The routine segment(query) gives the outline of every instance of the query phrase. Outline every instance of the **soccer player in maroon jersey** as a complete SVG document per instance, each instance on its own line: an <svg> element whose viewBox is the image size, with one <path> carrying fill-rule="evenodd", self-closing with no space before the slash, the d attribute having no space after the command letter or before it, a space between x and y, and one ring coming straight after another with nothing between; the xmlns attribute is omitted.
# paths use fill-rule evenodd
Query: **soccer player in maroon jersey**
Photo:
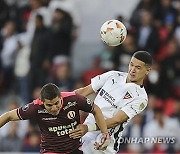
<svg viewBox="0 0 180 154"><path fill-rule="evenodd" d="M59 88L54 84L50 83L43 86L41 90L41 98L37 99L30 103L24 106L11 111L7 112L0 116L0 128L8 122L13 121L31 119L36 119L38 123L41 133L41 149L40 153L45 153L76 154L80 154L84 153L79 149L80 145L81 145L79 139L73 139L69 137L69 131L74 130L80 122L80 118L79 111L80 110L91 113L94 115L96 122L101 131L104 138L103 139L101 145L103 149L108 145L110 139L105 121L101 111L97 105L96 105L88 99L74 92L60 92ZM89 127L89 132L93 129Z"/></svg>

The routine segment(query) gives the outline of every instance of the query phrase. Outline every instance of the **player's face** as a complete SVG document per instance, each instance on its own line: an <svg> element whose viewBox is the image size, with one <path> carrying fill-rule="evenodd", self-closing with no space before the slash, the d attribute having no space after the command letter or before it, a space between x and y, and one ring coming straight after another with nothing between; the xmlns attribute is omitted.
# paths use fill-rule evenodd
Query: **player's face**
<svg viewBox="0 0 180 154"><path fill-rule="evenodd" d="M58 115L62 106L62 99L58 97L55 98L51 100L45 99L44 104L45 107L48 112L53 115Z"/></svg>
<svg viewBox="0 0 180 154"><path fill-rule="evenodd" d="M150 71L150 67L148 66L143 62L139 60L134 57L132 57L130 62L129 64L129 68L128 73L127 82L133 82L140 85L143 84L143 81L146 75L148 75L149 71Z"/></svg>

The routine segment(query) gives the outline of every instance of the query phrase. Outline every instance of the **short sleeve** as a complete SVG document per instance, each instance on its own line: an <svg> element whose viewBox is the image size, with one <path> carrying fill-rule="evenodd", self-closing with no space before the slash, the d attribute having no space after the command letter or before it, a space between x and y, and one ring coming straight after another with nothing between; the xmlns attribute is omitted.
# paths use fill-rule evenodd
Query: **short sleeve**
<svg viewBox="0 0 180 154"><path fill-rule="evenodd" d="M17 114L19 118L19 119L23 120L32 119L36 117L36 111L37 111L35 107L34 103L30 103L28 104L27 104L17 109Z"/></svg>
<svg viewBox="0 0 180 154"><path fill-rule="evenodd" d="M94 108L93 107L94 102L87 98L76 93L75 99L76 99L78 109L86 112L90 112L89 113L93 111Z"/></svg>
<svg viewBox="0 0 180 154"><path fill-rule="evenodd" d="M147 104L147 100L143 99L137 99L135 100L130 103L129 103L120 109L125 112L129 118L130 119L131 119L136 115L140 113L146 108Z"/></svg>
<svg viewBox="0 0 180 154"><path fill-rule="evenodd" d="M91 83L92 89L96 92L101 88L102 88L105 83L109 77L113 75L115 71L110 71L105 73L104 73L100 75L98 75L95 77L91 79Z"/></svg>

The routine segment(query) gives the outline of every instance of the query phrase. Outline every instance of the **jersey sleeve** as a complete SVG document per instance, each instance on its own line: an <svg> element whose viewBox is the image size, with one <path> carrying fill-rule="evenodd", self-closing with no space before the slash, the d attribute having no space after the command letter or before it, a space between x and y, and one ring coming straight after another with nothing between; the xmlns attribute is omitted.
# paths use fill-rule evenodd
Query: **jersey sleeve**
<svg viewBox="0 0 180 154"><path fill-rule="evenodd" d="M36 117L36 111L37 111L35 106L34 103L30 103L28 104L27 104L17 109L17 114L19 118L19 119L23 120L32 119Z"/></svg>
<svg viewBox="0 0 180 154"><path fill-rule="evenodd" d="M95 77L91 79L91 83L92 89L96 92L101 88L102 88L105 83L109 77L113 75L115 71L110 71L105 73L104 73L100 75L98 75Z"/></svg>
<svg viewBox="0 0 180 154"><path fill-rule="evenodd" d="M88 113L92 112L94 108L93 109L94 102L87 98L76 93L75 99L76 99L78 109L86 112L90 112Z"/></svg>
<svg viewBox="0 0 180 154"><path fill-rule="evenodd" d="M136 99L129 103L120 109L125 112L129 118L130 119L131 119L136 115L140 113L145 109L147 105L147 101L146 99L142 99L138 98L139 99Z"/></svg>

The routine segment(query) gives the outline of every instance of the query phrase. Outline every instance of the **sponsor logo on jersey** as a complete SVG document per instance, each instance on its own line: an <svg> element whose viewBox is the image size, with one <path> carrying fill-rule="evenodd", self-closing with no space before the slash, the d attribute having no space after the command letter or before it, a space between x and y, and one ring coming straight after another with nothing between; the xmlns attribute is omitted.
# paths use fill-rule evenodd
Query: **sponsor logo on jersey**
<svg viewBox="0 0 180 154"><path fill-rule="evenodd" d="M41 109L43 110L38 110L38 114L48 113L49 112L45 109Z"/></svg>
<svg viewBox="0 0 180 154"><path fill-rule="evenodd" d="M100 96L102 96L107 92L105 90L101 89L100 94Z"/></svg>
<svg viewBox="0 0 180 154"><path fill-rule="evenodd" d="M43 118L41 119L47 121L52 120L56 120L58 118L56 117L52 117L48 118Z"/></svg>
<svg viewBox="0 0 180 154"><path fill-rule="evenodd" d="M124 95L123 99L128 99L132 98L132 97L129 92L126 92L125 97Z"/></svg>
<svg viewBox="0 0 180 154"><path fill-rule="evenodd" d="M75 106L77 104L74 100L74 102L68 102L67 105L62 109L65 110L72 106Z"/></svg>
<svg viewBox="0 0 180 154"><path fill-rule="evenodd" d="M58 137L59 136L69 135L69 131L74 130L76 126L78 123L79 122L75 121L73 122L72 122L67 125L61 125L52 127L48 127L49 132L56 133Z"/></svg>
<svg viewBox="0 0 180 154"><path fill-rule="evenodd" d="M70 111L67 113L67 117L70 119L73 119L74 118L76 114L75 115L75 111Z"/></svg>
<svg viewBox="0 0 180 154"><path fill-rule="evenodd" d="M29 106L29 104L27 104L23 106L22 109L24 112L28 110Z"/></svg>
<svg viewBox="0 0 180 154"><path fill-rule="evenodd" d="M114 104L115 100L110 94L103 89L102 88L99 94L102 98L103 98L114 107L117 108L117 105Z"/></svg>

